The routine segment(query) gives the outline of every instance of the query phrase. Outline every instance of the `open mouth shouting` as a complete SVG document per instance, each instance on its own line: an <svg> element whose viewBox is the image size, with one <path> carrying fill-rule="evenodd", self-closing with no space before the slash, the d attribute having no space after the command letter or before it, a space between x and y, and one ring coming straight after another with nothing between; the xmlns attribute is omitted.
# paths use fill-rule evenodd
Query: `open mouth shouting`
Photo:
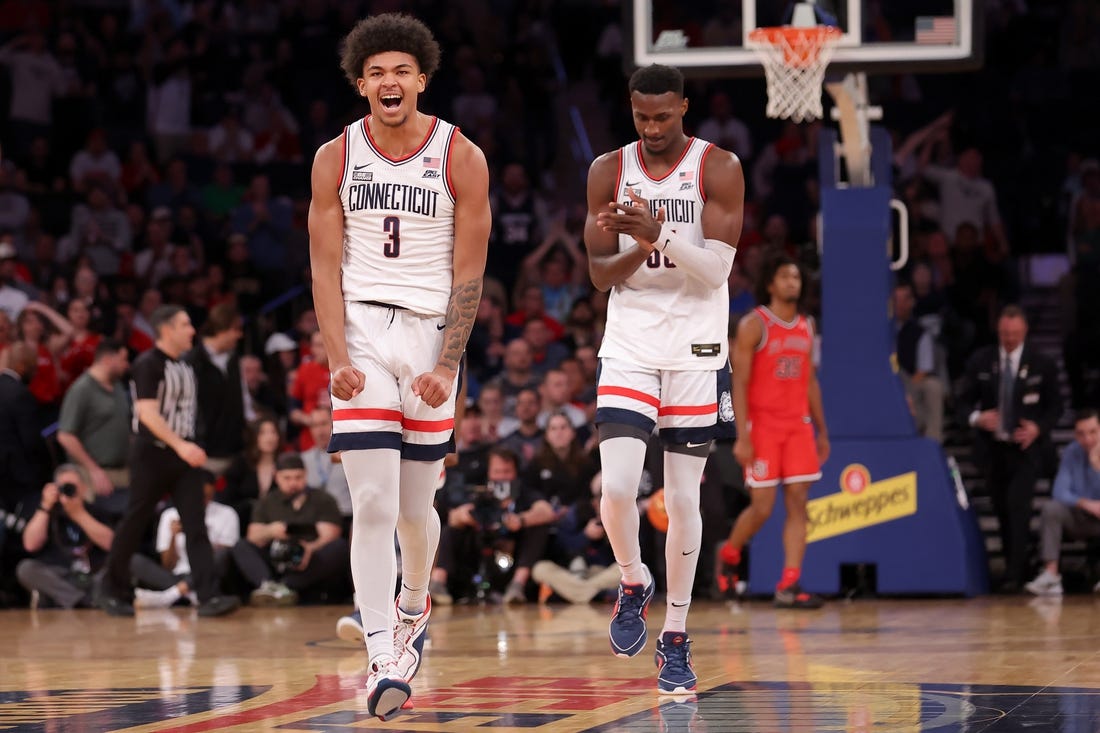
<svg viewBox="0 0 1100 733"><path fill-rule="evenodd" d="M384 94L379 97L383 108L389 111L394 111L400 108L402 98L400 94Z"/></svg>

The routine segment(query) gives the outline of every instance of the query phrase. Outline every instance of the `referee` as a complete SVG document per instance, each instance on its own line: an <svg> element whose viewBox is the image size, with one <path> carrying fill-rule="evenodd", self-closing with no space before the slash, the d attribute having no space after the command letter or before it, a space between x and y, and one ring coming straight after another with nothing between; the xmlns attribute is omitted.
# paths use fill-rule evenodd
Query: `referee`
<svg viewBox="0 0 1100 733"><path fill-rule="evenodd" d="M193 586L199 600L198 615L217 616L234 611L240 605L237 597L218 595L212 548L207 535L203 494L203 466L208 456L194 441L197 405L195 378L191 366L179 359L191 347L195 331L185 310L177 305L163 305L152 312L150 324L156 336L155 348L137 358L132 367L134 411L132 429L134 434L129 459L131 473L130 500L126 513L116 529L101 587L96 599L97 605L112 616L133 616L130 561L153 519L159 499L169 491L180 516L192 570Z"/></svg>

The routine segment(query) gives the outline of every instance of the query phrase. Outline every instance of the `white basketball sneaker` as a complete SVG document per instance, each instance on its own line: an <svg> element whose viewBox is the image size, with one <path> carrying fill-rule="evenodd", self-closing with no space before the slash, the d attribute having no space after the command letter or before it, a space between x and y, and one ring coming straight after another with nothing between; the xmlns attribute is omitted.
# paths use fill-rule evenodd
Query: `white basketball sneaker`
<svg viewBox="0 0 1100 733"><path fill-rule="evenodd" d="M430 594L426 596L424 611L418 614L407 614L397 604L396 611L396 622L394 634L394 650L397 668L406 682L411 682L421 666L426 632L431 612L431 598Z"/></svg>

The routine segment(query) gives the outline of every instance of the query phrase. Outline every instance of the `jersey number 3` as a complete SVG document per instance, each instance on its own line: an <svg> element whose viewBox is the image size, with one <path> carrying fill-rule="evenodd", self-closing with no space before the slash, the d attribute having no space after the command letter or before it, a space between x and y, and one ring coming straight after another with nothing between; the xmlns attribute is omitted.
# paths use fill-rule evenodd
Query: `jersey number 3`
<svg viewBox="0 0 1100 733"><path fill-rule="evenodd" d="M388 216L383 220L384 230L389 236L388 240L384 243L383 250L384 256L388 258L396 258L400 256L400 219L395 216Z"/></svg>

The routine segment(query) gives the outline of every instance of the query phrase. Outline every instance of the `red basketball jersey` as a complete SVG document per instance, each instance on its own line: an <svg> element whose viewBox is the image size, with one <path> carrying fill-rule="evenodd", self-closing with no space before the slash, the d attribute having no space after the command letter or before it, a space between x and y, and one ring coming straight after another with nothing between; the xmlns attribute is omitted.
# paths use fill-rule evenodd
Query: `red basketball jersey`
<svg viewBox="0 0 1100 733"><path fill-rule="evenodd" d="M747 399L750 419L801 420L809 416L808 384L812 364L813 332L809 319L801 315L791 322L781 320L765 307L758 307L754 310L764 324L763 337L754 354L751 375L747 389Z"/></svg>

